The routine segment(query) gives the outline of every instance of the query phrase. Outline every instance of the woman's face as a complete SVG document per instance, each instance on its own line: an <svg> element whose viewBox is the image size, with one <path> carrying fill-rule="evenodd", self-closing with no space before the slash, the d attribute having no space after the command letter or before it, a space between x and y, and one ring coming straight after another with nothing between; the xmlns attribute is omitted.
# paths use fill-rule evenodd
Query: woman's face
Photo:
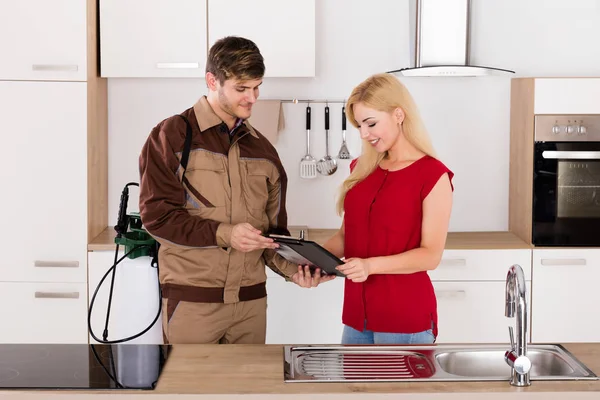
<svg viewBox="0 0 600 400"><path fill-rule="evenodd" d="M398 108L392 112L379 111L368 107L361 103L356 103L353 107L354 116L358 124L358 128L362 139L372 146L377 152L382 153L388 151L395 143L401 132L400 125L404 118L404 114L400 108Z"/></svg>

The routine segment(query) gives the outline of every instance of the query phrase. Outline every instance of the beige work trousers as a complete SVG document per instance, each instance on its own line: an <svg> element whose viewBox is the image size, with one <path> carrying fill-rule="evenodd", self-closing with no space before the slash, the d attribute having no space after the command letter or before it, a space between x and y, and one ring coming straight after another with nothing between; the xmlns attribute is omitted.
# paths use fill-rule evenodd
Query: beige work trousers
<svg viewBox="0 0 600 400"><path fill-rule="evenodd" d="M266 317L267 297L259 299L226 304L220 303L189 302L170 299L162 299L163 333L165 343L172 344L180 343L195 344L264 344L266 336Z"/></svg>

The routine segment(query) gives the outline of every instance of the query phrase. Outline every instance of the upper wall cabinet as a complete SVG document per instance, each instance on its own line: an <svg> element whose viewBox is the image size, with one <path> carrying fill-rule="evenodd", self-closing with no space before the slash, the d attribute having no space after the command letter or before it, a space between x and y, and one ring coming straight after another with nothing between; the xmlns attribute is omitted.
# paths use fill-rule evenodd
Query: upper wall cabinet
<svg viewBox="0 0 600 400"><path fill-rule="evenodd" d="M600 113L600 103L597 98L600 98L600 79L596 78L536 78L534 82L534 114L596 114Z"/></svg>
<svg viewBox="0 0 600 400"><path fill-rule="evenodd" d="M204 77L207 52L207 22L206 18L207 4L206 0L100 0L100 21L101 77Z"/></svg>
<svg viewBox="0 0 600 400"><path fill-rule="evenodd" d="M0 4L0 52L2 61L0 65L0 80L85 81L87 76L86 59L87 51L86 36L86 1L80 0L20 0L16 1L2 0Z"/></svg>
<svg viewBox="0 0 600 400"><path fill-rule="evenodd" d="M242 36L252 40L257 44L265 60L266 71L265 77L315 77L315 0L300 0L292 1L270 0L208 0L208 31L209 47L220 38L231 35Z"/></svg>

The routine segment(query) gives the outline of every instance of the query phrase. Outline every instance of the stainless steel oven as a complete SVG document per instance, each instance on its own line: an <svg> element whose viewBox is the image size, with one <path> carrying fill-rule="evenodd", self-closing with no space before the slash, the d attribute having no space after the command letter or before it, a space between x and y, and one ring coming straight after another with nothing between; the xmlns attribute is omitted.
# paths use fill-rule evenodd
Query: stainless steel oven
<svg viewBox="0 0 600 400"><path fill-rule="evenodd" d="M533 212L532 243L537 246L600 246L600 115L536 115L535 122L533 197Z"/></svg>

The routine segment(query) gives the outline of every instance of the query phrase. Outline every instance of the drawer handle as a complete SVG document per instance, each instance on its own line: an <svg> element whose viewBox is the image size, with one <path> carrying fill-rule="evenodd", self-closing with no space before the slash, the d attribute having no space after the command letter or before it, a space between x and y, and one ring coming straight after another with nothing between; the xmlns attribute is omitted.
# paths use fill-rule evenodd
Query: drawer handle
<svg viewBox="0 0 600 400"><path fill-rule="evenodd" d="M541 263L542 265L551 266L565 266L582 265L586 265L586 259L541 259Z"/></svg>
<svg viewBox="0 0 600 400"><path fill-rule="evenodd" d="M65 65L55 64L36 64L32 65L32 70L35 71L74 71L72 72L78 71L78 65L71 65L63 64Z"/></svg>
<svg viewBox="0 0 600 400"><path fill-rule="evenodd" d="M79 292L44 292L36 291L35 294L35 298L43 298L64 299L79 299L80 295L79 296Z"/></svg>
<svg viewBox="0 0 600 400"><path fill-rule="evenodd" d="M440 266L458 266L463 267L467 265L466 259L462 258L457 258L455 259L442 259L440 263Z"/></svg>
<svg viewBox="0 0 600 400"><path fill-rule="evenodd" d="M38 260L34 261L34 267L49 268L78 268L79 266L79 261L51 261Z"/></svg>
<svg viewBox="0 0 600 400"><path fill-rule="evenodd" d="M199 68L199 63L185 63L181 62L183 63L157 63L156 66L159 69L195 69Z"/></svg>
<svg viewBox="0 0 600 400"><path fill-rule="evenodd" d="M464 290L438 290L440 291L435 291L436 295L436 297L440 298L451 299L464 299L466 296L466 291Z"/></svg>

